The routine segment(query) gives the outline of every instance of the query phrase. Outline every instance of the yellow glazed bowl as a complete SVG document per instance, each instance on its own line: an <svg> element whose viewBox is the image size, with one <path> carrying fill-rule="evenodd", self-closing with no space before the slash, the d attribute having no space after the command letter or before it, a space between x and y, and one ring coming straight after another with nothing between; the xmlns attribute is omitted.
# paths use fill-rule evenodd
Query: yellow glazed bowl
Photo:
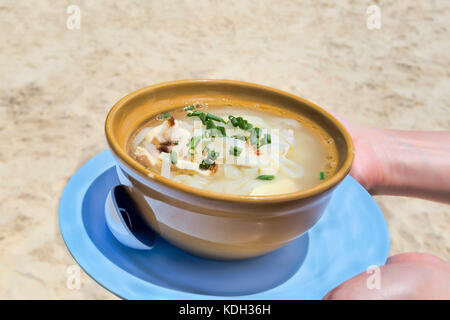
<svg viewBox="0 0 450 320"><path fill-rule="evenodd" d="M117 161L117 173L122 184L128 186L128 191L151 228L172 244L196 255L217 259L240 259L262 255L278 248L301 236L318 221L325 209L335 188L346 176L350 170L354 155L353 145L350 136L342 125L329 113L312 103L291 94L275 89L255 84L228 80L219 80L199 79L168 82L146 87L129 94L117 102L109 112L105 125L106 136L109 146ZM338 167L333 176L314 187L293 193L268 196L257 196L224 194L195 188L167 179L147 169L127 154L126 149L131 136L142 124L155 115L193 103L207 103L211 105L236 105L278 107L298 114L309 119L332 136L338 149Z"/></svg>

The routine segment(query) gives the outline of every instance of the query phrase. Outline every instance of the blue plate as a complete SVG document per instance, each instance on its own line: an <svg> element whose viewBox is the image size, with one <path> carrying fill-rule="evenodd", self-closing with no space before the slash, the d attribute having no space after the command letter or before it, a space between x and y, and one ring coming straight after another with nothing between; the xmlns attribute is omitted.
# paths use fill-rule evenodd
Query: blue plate
<svg viewBox="0 0 450 320"><path fill-rule="evenodd" d="M385 263L389 250L389 233L382 213L373 199L353 178L347 177L336 190L326 211L318 223L306 234L289 244L275 251L260 257L237 261L218 261L203 259L189 254L171 245L158 236L154 249L149 251L132 250L122 245L115 239L107 228L104 216L104 202L111 187L118 183L113 156L109 151L104 151L90 160L77 171L67 184L60 201L59 212L59 222L62 235L70 252L83 269L102 286L119 296L128 299L320 299L330 290L344 281L374 265L381 265Z"/></svg>

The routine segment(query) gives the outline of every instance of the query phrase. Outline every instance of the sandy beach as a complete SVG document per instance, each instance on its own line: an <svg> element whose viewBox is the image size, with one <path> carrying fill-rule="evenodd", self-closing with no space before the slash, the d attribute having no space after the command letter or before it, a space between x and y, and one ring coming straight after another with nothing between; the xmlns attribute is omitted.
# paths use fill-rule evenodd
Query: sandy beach
<svg viewBox="0 0 450 320"><path fill-rule="evenodd" d="M81 289L72 290L66 286L69 266L77 265L65 246L58 227L58 202L65 185L74 172L89 159L107 148L103 128L106 113L116 101L131 91L152 84L171 80L194 78L221 78L247 81L266 85L291 92L361 125L408 130L450 130L450 3L446 1L342 1L338 4L334 1L158 1L48 1L2 0L0 4L0 256L0 299L118 299L83 272L81 275ZM450 206L417 199L379 196L375 198L386 218L391 236L391 254L413 251L427 252L450 260ZM367 28L367 6L377 4L381 11L381 29ZM78 5L81 11L80 29L67 29L67 5Z"/></svg>

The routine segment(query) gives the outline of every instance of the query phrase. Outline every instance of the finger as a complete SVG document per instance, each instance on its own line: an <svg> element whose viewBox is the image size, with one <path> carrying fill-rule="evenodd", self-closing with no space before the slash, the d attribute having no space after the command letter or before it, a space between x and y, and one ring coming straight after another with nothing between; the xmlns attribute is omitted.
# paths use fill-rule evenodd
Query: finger
<svg viewBox="0 0 450 320"><path fill-rule="evenodd" d="M385 264L387 265L379 267L379 286L373 286L373 282L371 278L375 275L364 272L345 282L333 290L324 297L327 299L339 300L346 299L352 300L355 299L450 299L450 272L446 265L440 262L437 265L435 259L431 262L425 262L422 260L419 262L406 262L406 258L403 262ZM411 255L415 260L420 255Z"/></svg>
<svg viewBox="0 0 450 320"><path fill-rule="evenodd" d="M388 264L393 263L415 263L436 264L446 266L450 269L450 263L443 260L433 255L425 253L413 252L409 253L403 253L399 254L389 257L386 263Z"/></svg>

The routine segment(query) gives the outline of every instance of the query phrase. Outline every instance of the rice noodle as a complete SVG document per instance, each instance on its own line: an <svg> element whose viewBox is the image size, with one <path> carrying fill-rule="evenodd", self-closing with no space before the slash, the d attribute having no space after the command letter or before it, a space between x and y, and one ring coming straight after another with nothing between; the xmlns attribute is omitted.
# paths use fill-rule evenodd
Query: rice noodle
<svg viewBox="0 0 450 320"><path fill-rule="evenodd" d="M171 167L170 159L169 154L165 153L161 153L162 157L161 176L165 177L170 179Z"/></svg>
<svg viewBox="0 0 450 320"><path fill-rule="evenodd" d="M299 178L303 176L305 171L302 166L290 160L285 157L281 157L280 160L280 170L284 173L289 177L294 178Z"/></svg>

